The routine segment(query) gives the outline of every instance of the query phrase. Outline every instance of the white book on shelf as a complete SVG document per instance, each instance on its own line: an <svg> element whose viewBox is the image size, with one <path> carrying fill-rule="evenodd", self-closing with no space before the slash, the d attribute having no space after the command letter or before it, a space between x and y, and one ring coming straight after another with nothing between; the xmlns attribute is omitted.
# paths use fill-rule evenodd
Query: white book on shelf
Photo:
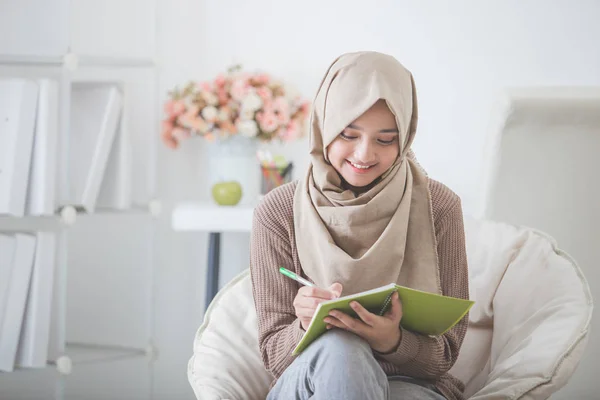
<svg viewBox="0 0 600 400"><path fill-rule="evenodd" d="M52 215L56 210L56 188L57 166L57 154L59 127L58 122L59 104L58 82L50 79L42 79L38 81L39 91L32 160L27 201L27 215Z"/></svg>
<svg viewBox="0 0 600 400"><path fill-rule="evenodd" d="M65 243L67 233L64 231L56 235L56 256L55 275L53 281L51 302L50 325L49 340L47 354L47 360L55 362L65 353L65 334L66 326L65 322L66 302L66 288L67 282L65 269L61 267L60 261L67 259L67 248Z"/></svg>
<svg viewBox="0 0 600 400"><path fill-rule="evenodd" d="M16 246L16 239L14 235L0 234L0 328L4 319L4 318L8 296L8 291L12 269L12 264L14 253Z"/></svg>
<svg viewBox="0 0 600 400"><path fill-rule="evenodd" d="M110 150L117 130L123 102L121 92L116 85L83 82L73 83L73 89L71 95L71 116L69 138L69 171L72 185L71 190L73 204L82 208L88 212L94 212L103 176L106 170Z"/></svg>
<svg viewBox="0 0 600 400"><path fill-rule="evenodd" d="M5 214L17 216L23 216L25 211L28 182L31 161L38 92L38 86L35 81L30 80L13 78L14 79L0 79L0 214Z"/></svg>
<svg viewBox="0 0 600 400"><path fill-rule="evenodd" d="M97 208L106 208L122 210L131 208L133 202L132 197L132 190L133 184L132 180L133 168L132 158L133 158L131 138L126 110L124 108L121 118L118 131L111 150L107 167L102 182L97 203Z"/></svg>
<svg viewBox="0 0 600 400"><path fill-rule="evenodd" d="M51 320L53 287L56 258L56 234L52 232L45 232L41 231L37 233L35 256L28 297L21 333L16 362L17 366L28 368L40 368L45 367L47 362Z"/></svg>
<svg viewBox="0 0 600 400"><path fill-rule="evenodd" d="M15 234L16 244L12 265L12 271L7 292L7 298L5 308L5 313L0 330L0 371L10 372L14 370L21 329L25 310L35 253L35 247L36 239L34 235L21 233Z"/></svg>

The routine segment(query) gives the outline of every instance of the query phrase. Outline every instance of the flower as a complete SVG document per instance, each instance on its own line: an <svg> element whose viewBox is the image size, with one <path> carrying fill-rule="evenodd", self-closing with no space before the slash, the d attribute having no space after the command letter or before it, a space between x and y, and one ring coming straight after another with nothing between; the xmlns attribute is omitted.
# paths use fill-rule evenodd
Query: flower
<svg viewBox="0 0 600 400"><path fill-rule="evenodd" d="M202 82L198 84L199 88L199 89L205 92L211 92L213 87L211 83L212 82Z"/></svg>
<svg viewBox="0 0 600 400"><path fill-rule="evenodd" d="M173 129L174 127L174 125L172 121L170 120L164 120L162 123L162 131L169 131Z"/></svg>
<svg viewBox="0 0 600 400"><path fill-rule="evenodd" d="M279 125L278 120L276 114L272 113L267 113L262 115L260 122L260 126L262 130L268 133L274 132L276 128L277 129Z"/></svg>
<svg viewBox="0 0 600 400"><path fill-rule="evenodd" d="M180 115L185 111L186 107L184 102L182 101L170 101L165 104L165 111L170 118L174 118Z"/></svg>
<svg viewBox="0 0 600 400"><path fill-rule="evenodd" d="M218 112L217 119L220 121L226 121L231 119L231 114L232 116L231 109L228 107L221 107Z"/></svg>
<svg viewBox="0 0 600 400"><path fill-rule="evenodd" d="M242 108L239 115L240 120L252 120L254 117L255 113L254 111L250 109Z"/></svg>
<svg viewBox="0 0 600 400"><path fill-rule="evenodd" d="M210 105L215 106L219 104L219 98L212 92L205 91L201 92L201 97L204 99L206 103Z"/></svg>
<svg viewBox="0 0 600 400"><path fill-rule="evenodd" d="M217 118L218 114L218 109L213 106L207 106L203 108L201 113L203 118L208 121L214 122Z"/></svg>
<svg viewBox="0 0 600 400"><path fill-rule="evenodd" d="M266 101L265 101L262 109L263 113L268 114L275 114L277 111L272 100L268 100Z"/></svg>
<svg viewBox="0 0 600 400"><path fill-rule="evenodd" d="M252 73L241 71L241 67L237 66L213 78L199 82L190 82L181 89L176 88L170 92L167 100L164 104L164 117L162 123L160 137L166 146L174 149L178 147L181 140L197 135L211 142L219 137L240 135L266 142L274 140L285 142L298 139L303 136L309 108L309 103L303 100L291 86L273 78L269 74L262 72Z"/></svg>
<svg viewBox="0 0 600 400"><path fill-rule="evenodd" d="M241 101L245 97L248 92L249 86L247 82L244 79L240 78L234 81L231 86L231 97L237 101Z"/></svg>
<svg viewBox="0 0 600 400"><path fill-rule="evenodd" d="M219 88L221 88L225 86L226 82L226 77L222 74L218 74L214 81L214 85Z"/></svg>
<svg viewBox="0 0 600 400"><path fill-rule="evenodd" d="M164 112L169 116L173 115L174 114L173 109L175 102L176 101L171 100L169 101L167 101L164 105Z"/></svg>
<svg viewBox="0 0 600 400"><path fill-rule="evenodd" d="M300 112L305 115L308 115L310 111L309 108L310 108L310 104L308 103L303 103L300 108Z"/></svg>
<svg viewBox="0 0 600 400"><path fill-rule="evenodd" d="M173 138L172 133L172 127L167 128L163 127L161 131L161 138L163 141L169 148L174 149L178 147L178 142Z"/></svg>
<svg viewBox="0 0 600 400"><path fill-rule="evenodd" d="M230 121L222 121L220 125L221 129L227 134L232 134L236 132L236 128L234 124Z"/></svg>
<svg viewBox="0 0 600 400"><path fill-rule="evenodd" d="M300 130L297 122L296 121L292 121L286 126L288 127L283 127L278 131L278 135L285 141L290 141L295 139L299 136L300 132Z"/></svg>
<svg viewBox="0 0 600 400"><path fill-rule="evenodd" d="M256 75L253 78L254 81L259 84L267 84L270 80L271 79L269 75L265 73L260 73Z"/></svg>
<svg viewBox="0 0 600 400"><path fill-rule="evenodd" d="M271 90L267 87L266 86L262 86L255 89L257 95L264 101L270 101L272 98L272 94Z"/></svg>
<svg viewBox="0 0 600 400"><path fill-rule="evenodd" d="M290 122L290 109L288 101L283 97L277 97L273 103L273 107L277 116L279 123L285 125Z"/></svg>
<svg viewBox="0 0 600 400"><path fill-rule="evenodd" d="M251 92L246 95L242 101L242 109L245 110L255 111L259 109L260 109L263 104L263 101L259 95L258 96L255 92Z"/></svg>
<svg viewBox="0 0 600 400"><path fill-rule="evenodd" d="M219 105L223 106L223 105L227 104L230 98L226 91L224 89L220 89L217 93L217 97Z"/></svg>
<svg viewBox="0 0 600 400"><path fill-rule="evenodd" d="M244 121L240 120L237 124L237 128L238 130L243 136L252 138L256 136L258 133L258 126L255 120L246 120Z"/></svg>

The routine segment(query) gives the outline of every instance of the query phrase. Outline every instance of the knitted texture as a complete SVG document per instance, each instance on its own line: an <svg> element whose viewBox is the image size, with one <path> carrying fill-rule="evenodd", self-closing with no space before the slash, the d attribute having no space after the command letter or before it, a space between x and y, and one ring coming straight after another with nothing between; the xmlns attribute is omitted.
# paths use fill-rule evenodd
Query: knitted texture
<svg viewBox="0 0 600 400"><path fill-rule="evenodd" d="M296 357L290 354L300 340L304 332L294 310L293 301L300 286L297 282L284 276L277 271L281 265L306 278L299 261L294 231L293 198L297 182L292 182L269 192L254 212L250 252L250 266L253 294L257 313L259 346L263 362L267 370L277 379ZM402 340L395 352L388 354L373 353L387 375L403 375L430 380L447 399L454 400L463 399L464 384L447 373L457 359L468 325L468 315L445 335L434 337L426 336L402 329ZM460 198L448 188L435 180L429 179L441 284L443 295L466 299L469 297L468 272L462 211Z"/></svg>

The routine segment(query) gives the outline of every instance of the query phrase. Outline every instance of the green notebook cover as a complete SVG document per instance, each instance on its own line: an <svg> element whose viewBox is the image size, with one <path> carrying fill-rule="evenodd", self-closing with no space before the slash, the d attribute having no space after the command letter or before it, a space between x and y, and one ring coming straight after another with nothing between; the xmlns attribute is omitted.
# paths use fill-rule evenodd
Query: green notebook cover
<svg viewBox="0 0 600 400"><path fill-rule="evenodd" d="M318 306L307 330L294 350L291 355L298 355L311 343L327 330L323 320L329 313L333 309L341 310L350 315L358 317L349 305L351 301L355 300L372 313L383 315L388 309L392 293L397 289L403 308L403 316L400 324L407 330L431 336L442 335L456 325L467 313L474 303L474 301L438 295L401 286L392 283L375 289L323 302Z"/></svg>

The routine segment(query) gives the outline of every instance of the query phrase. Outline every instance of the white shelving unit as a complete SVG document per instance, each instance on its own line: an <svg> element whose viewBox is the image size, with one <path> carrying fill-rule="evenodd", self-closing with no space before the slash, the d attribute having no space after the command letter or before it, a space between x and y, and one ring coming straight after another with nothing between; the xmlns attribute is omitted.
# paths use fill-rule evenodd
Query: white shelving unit
<svg viewBox="0 0 600 400"><path fill-rule="evenodd" d="M21 399L79 399L84 392L87 398L110 398L111 387L122 392L125 374L135 398L150 398L152 389L152 363L158 354L153 341L155 220L162 209L156 195L156 156L160 113L157 70L155 59L156 2L144 0L108 0L100 2L91 0L8 0L0 8L11 9L9 13L0 12L0 78L52 79L59 84L59 129L56 184L56 211L53 215L20 217L0 215L0 233L51 231L57 234L56 262L50 348L55 352L45 368L22 369L0 374L0 398ZM124 142L115 140L103 178L118 183L108 190L103 182L98 202L93 210L82 208L75 197L73 181L77 166L73 164L72 149L73 89L111 85L119 88L123 101L118 134L127 136Z"/></svg>

